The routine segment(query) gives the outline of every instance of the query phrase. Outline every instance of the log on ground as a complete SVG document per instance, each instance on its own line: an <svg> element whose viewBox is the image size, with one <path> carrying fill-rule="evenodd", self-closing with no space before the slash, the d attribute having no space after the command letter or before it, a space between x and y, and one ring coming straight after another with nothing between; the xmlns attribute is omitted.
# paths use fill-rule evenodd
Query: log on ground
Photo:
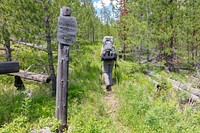
<svg viewBox="0 0 200 133"><path fill-rule="evenodd" d="M7 54L5 53L0 53L0 56L5 56Z"/></svg>
<svg viewBox="0 0 200 133"><path fill-rule="evenodd" d="M51 81L51 77L47 75L35 73L33 72L28 72L21 70L19 72L15 73L9 73L10 75L17 76L21 76L19 77L24 78L30 80L41 82L45 83L49 83Z"/></svg>
<svg viewBox="0 0 200 133"><path fill-rule="evenodd" d="M1 50L5 51L6 49L6 47L2 46L0 46L0 50ZM15 50L11 48L11 52L13 50Z"/></svg>
<svg viewBox="0 0 200 133"><path fill-rule="evenodd" d="M2 46L0 46L0 50L6 50L6 48Z"/></svg>
<svg viewBox="0 0 200 133"><path fill-rule="evenodd" d="M200 104L200 90L192 87L193 86L189 83L185 83L179 82L169 78L166 79L170 82L171 82L173 88L182 92L185 92L187 94L188 98L192 100L193 101L199 102ZM159 83L156 81L152 80L150 76L160 79L162 78L160 75L151 73L149 75L150 82L151 80L154 84L158 85Z"/></svg>

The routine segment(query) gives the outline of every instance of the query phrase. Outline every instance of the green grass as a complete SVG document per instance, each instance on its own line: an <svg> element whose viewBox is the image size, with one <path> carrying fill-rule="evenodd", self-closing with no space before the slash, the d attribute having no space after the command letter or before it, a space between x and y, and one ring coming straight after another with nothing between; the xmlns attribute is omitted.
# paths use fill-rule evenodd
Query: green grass
<svg viewBox="0 0 200 133"><path fill-rule="evenodd" d="M104 99L103 100L104 93L101 88L100 81L100 71L101 73L100 65L99 50L100 46L95 46L99 48L95 49L94 49L93 45L88 45L83 47L84 48L79 51L79 54L73 53L71 53L71 58L72 61L71 66L74 70L74 74L70 75L71 79L70 81L69 94L69 117L70 115L69 122L69 126L73 127L75 133L81 133L79 132L88 133L100 133L104 132L107 133L111 133L116 129L113 125L111 120L106 113Z"/></svg>
<svg viewBox="0 0 200 133"><path fill-rule="evenodd" d="M92 133L103 132L107 133L115 131L115 127L109 117L106 113L105 108L105 103L103 98L105 93L102 91L100 83L100 71L101 73L100 63L99 50L101 46L96 44L86 45L80 49L78 54L73 49L70 55L70 66L75 72L69 75L69 87L68 89L69 93L68 97L69 101L68 108L68 126L75 132ZM55 120L55 98L51 96L50 84L42 84L35 82L23 80L26 88L30 89L33 94L32 98L28 98L25 92L16 90L13 85L13 77L3 76L1 75L0 83L1 93L0 98L5 99L0 102L1 107L0 110L1 117L0 115L0 132L11 133L17 132L21 133L25 132L29 132L32 130L39 131L39 128L50 127L52 132L57 128L59 122ZM36 60L31 58L31 60L26 62L22 65L24 69L34 63L37 65L31 70L41 71L38 66ZM26 53L27 58L29 56L31 52L27 52L21 52L20 57L24 57ZM36 54L41 57L41 56L45 57L43 52ZM19 61L26 59L24 58L20 58Z"/></svg>
<svg viewBox="0 0 200 133"><path fill-rule="evenodd" d="M32 130L36 130L45 126L47 126L51 127L52 131L55 131L56 127L59 123L54 119L55 105L55 98L51 97L50 93L47 93L50 91L46 90L47 86L43 85L39 85L32 83L34 85L30 86L29 87L34 90L33 94L31 98L27 97L27 94L23 91L17 91L14 87L10 86L5 86L1 84L0 85L1 91L0 95L1 99L0 104L0 112L1 114L0 119L1 125L0 132L11 133L18 133L29 132Z"/></svg>
<svg viewBox="0 0 200 133"><path fill-rule="evenodd" d="M153 83L144 75L147 65L139 65L133 62L128 61L122 62L118 62L119 67L116 68L114 73L118 78L118 84L115 84L115 96L119 101L119 110L116 111L116 120L119 122L113 122L113 120L106 110L105 92L101 89L101 64L99 55L101 46L100 42L82 44L78 50L72 48L70 54L70 67L75 71L69 75L68 102L68 122L69 130L75 133L118 133L116 123L121 123L123 127L127 127L131 133L189 133L187 132L198 133L200 130L200 118L199 105L192 107L187 104L182 105L178 102L185 95L176 91L172 88L170 83L165 80L168 76L178 80L185 80L187 76L175 73L169 75L162 71L158 70L154 70L154 72L159 73L163 78L157 80L161 85L162 89L158 91ZM32 130L39 131L40 128L49 127L54 133L59 123L55 118L55 108L56 98L51 96L51 84L43 84L23 79L26 88L31 90L33 94L31 98L27 97L25 91L17 91L13 84L13 77L5 75L0 75L0 133L24 133L29 132ZM20 52L19 60L23 69L26 69L33 64L30 70L37 72L48 71L47 60L46 53L37 51L37 54L33 56L29 48ZM17 52L12 55L17 56ZM57 63L55 59L55 67ZM153 70L154 69L149 66Z"/></svg>
<svg viewBox="0 0 200 133"><path fill-rule="evenodd" d="M181 93L174 90L170 84L166 81L167 75L161 71L160 74L164 77L157 81L161 84L162 88L159 92L155 87L154 84L149 81L146 76L139 71L138 67L135 67L134 73L131 73L131 68L138 65L128 62L125 63L120 63L121 68L126 70L122 75L123 82L119 86L117 90L116 94L120 99L121 105L118 117L121 122L126 126L128 126L131 132L138 133L159 133L157 132L164 133L162 132L171 133L178 133L180 132L185 133L190 132L194 133L198 133L200 128L199 123L200 125L199 116L200 112L198 111L199 107L198 104L195 108L188 105L180 105L179 100Z"/></svg>

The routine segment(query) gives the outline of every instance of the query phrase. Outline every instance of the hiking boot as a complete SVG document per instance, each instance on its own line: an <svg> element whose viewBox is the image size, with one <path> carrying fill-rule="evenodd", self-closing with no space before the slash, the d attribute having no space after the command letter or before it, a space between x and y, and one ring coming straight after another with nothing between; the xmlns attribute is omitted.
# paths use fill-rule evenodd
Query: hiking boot
<svg viewBox="0 0 200 133"><path fill-rule="evenodd" d="M111 85L107 85L106 88L107 91L111 91Z"/></svg>

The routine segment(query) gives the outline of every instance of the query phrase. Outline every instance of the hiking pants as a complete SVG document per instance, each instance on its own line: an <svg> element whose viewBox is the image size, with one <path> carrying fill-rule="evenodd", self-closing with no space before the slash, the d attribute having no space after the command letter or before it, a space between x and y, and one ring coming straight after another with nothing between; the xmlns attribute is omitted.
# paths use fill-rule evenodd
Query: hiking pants
<svg viewBox="0 0 200 133"><path fill-rule="evenodd" d="M112 70L114 65L114 61L103 61L103 70L105 82L106 86L111 85L112 85Z"/></svg>

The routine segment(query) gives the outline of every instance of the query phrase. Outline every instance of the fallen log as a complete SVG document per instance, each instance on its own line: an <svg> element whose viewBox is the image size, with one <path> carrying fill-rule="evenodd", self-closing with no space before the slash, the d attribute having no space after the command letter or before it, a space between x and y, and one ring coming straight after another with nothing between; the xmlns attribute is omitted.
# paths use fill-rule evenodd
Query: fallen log
<svg viewBox="0 0 200 133"><path fill-rule="evenodd" d="M11 62L0 62L0 74L6 74L15 72L19 72L19 69L20 67L18 62L13 62L15 61Z"/></svg>
<svg viewBox="0 0 200 133"><path fill-rule="evenodd" d="M130 56L135 54L133 53L118 53L118 55L123 55Z"/></svg>
<svg viewBox="0 0 200 133"><path fill-rule="evenodd" d="M3 56L7 53L0 53L0 56Z"/></svg>
<svg viewBox="0 0 200 133"><path fill-rule="evenodd" d="M159 55L156 55L154 56L148 60L144 60L140 62L143 64L144 64L148 62L155 63ZM147 57L146 56L146 58L147 58Z"/></svg>
<svg viewBox="0 0 200 133"><path fill-rule="evenodd" d="M187 67L183 67L175 65L174 66L175 69L181 69L186 70L197 71L195 69Z"/></svg>
<svg viewBox="0 0 200 133"><path fill-rule="evenodd" d="M40 74L32 72L27 72L23 70L18 71L20 72L14 73L9 73L9 75L16 76L20 76L18 77L24 78L30 80L36 81L44 83L49 83L51 81L51 77L47 75L43 74ZM72 73L73 71L73 69L69 68L69 73Z"/></svg>
<svg viewBox="0 0 200 133"><path fill-rule="evenodd" d="M170 79L168 79L172 84L173 87L181 91L185 91L190 93L193 97L194 94L197 98L198 96L198 101L200 101L200 90L192 87L192 85L188 83L188 85L184 85L184 83L182 86L180 82ZM197 99L196 97L195 99Z"/></svg>
<svg viewBox="0 0 200 133"><path fill-rule="evenodd" d="M33 72L28 72L21 70L19 72L15 73L9 73L9 75L18 76L22 78L29 79L27 80L32 80L45 83L49 83L51 81L51 77L47 75L35 73Z"/></svg>
<svg viewBox="0 0 200 133"><path fill-rule="evenodd" d="M0 46L0 50L4 50L5 52L6 48L4 46ZM13 50L11 47L11 52Z"/></svg>
<svg viewBox="0 0 200 133"><path fill-rule="evenodd" d="M0 50L7 50L4 48L6 47L0 46Z"/></svg>
<svg viewBox="0 0 200 133"><path fill-rule="evenodd" d="M191 99L193 101L200 102L200 90L192 87L193 86L189 83L185 84L182 83L169 78L166 79L170 82L171 82L173 88L182 92L186 92L186 93L190 100ZM155 77L159 79L161 79L161 76L157 74L154 74L150 73L149 76L151 76ZM157 81L153 80L149 77L149 80L155 84L157 86L159 83Z"/></svg>

